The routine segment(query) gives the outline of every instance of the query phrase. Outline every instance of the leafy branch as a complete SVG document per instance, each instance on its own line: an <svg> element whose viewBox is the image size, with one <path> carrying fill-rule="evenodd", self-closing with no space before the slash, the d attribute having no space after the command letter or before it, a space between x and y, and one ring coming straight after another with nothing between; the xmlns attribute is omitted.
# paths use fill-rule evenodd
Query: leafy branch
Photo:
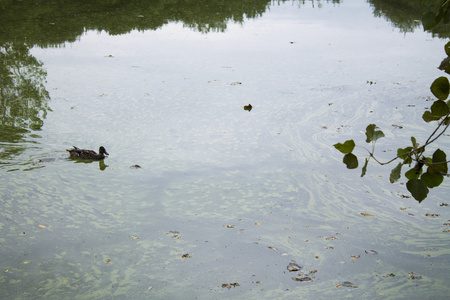
<svg viewBox="0 0 450 300"><path fill-rule="evenodd" d="M365 161L362 171L361 178L366 174L368 164L371 158L380 165L387 165L397 160L401 160L396 167L392 169L390 176L390 182L393 183L400 179L403 166L407 165L410 168L403 174L408 180L406 184L407 189L416 200L420 202L426 198L430 189L438 186L444 181L444 176L448 176L448 162L446 153L440 149L435 150L431 156L426 156L426 147L433 143L443 135L450 126L450 100L447 100L450 92L450 83L447 77L441 76L432 83L430 89L434 96L437 98L428 110L423 113L422 118L426 123L437 122L437 126L427 139L423 145L418 144L415 137L411 137L411 141L412 145L404 148L398 148L397 152L397 156L385 162L383 162L375 157L375 145L378 139L385 137L384 133L373 124L368 125L366 129L366 142L372 144L372 150L363 147L368 152L369 156ZM349 170L358 168L358 159L353 152L356 145L353 139L340 143L334 144L335 148L344 154L343 162ZM450 22L450 0L448 0L443 3L437 16L434 15L435 20L444 20L447 15ZM450 75L450 42L445 45L445 51L448 57L443 60L438 68ZM445 12L443 16L441 12L443 8Z"/></svg>

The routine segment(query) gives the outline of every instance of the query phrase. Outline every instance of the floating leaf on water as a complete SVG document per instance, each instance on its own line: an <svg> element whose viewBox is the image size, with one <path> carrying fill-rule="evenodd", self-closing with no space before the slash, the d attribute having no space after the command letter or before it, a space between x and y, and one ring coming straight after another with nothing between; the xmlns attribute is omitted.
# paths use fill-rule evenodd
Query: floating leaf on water
<svg viewBox="0 0 450 300"><path fill-rule="evenodd" d="M243 83L241 82L232 82L231 85L240 85Z"/></svg>
<svg viewBox="0 0 450 300"><path fill-rule="evenodd" d="M295 263L289 263L288 267L287 265L287 270L290 272L295 272L301 270L302 268L301 266Z"/></svg>
<svg viewBox="0 0 450 300"><path fill-rule="evenodd" d="M352 259L352 262L355 262L356 260L356 259L360 258L360 255L355 255L357 256L351 255Z"/></svg>
<svg viewBox="0 0 450 300"><path fill-rule="evenodd" d="M377 251L373 250L367 251L369 250L365 250L365 253L368 254L376 255L379 253Z"/></svg>
<svg viewBox="0 0 450 300"><path fill-rule="evenodd" d="M229 288L234 287L241 286L237 283L231 283L227 284L229 283L224 283L223 285L222 283L222 288L224 288L231 289Z"/></svg>
<svg viewBox="0 0 450 300"><path fill-rule="evenodd" d="M449 204L445 203L441 203L440 206L449 206Z"/></svg>
<svg viewBox="0 0 450 300"><path fill-rule="evenodd" d="M228 225L224 225L223 227L228 228L235 228L235 225L226 224Z"/></svg>
<svg viewBox="0 0 450 300"><path fill-rule="evenodd" d="M303 277L292 277L292 280L296 281L305 282L311 282L312 280L312 278L307 276Z"/></svg>
<svg viewBox="0 0 450 300"><path fill-rule="evenodd" d="M106 259L105 262L106 263L108 264L112 261L110 259Z"/></svg>
<svg viewBox="0 0 450 300"><path fill-rule="evenodd" d="M136 164L137 165L135 165L130 166L130 168L138 169L142 167L141 166Z"/></svg>
<svg viewBox="0 0 450 300"><path fill-rule="evenodd" d="M373 214L365 213L366 212L361 212L361 215L369 217L374 215Z"/></svg>
<svg viewBox="0 0 450 300"><path fill-rule="evenodd" d="M396 275L392 273L388 274L381 277L387 278L390 277L395 277Z"/></svg>
<svg viewBox="0 0 450 300"><path fill-rule="evenodd" d="M245 106L244 105L244 110L246 110L250 112L252 110L252 106L253 105L249 104Z"/></svg>
<svg viewBox="0 0 450 300"><path fill-rule="evenodd" d="M169 232L165 234L167 235L172 235L172 238L176 239L180 239L181 237L180 232L176 231L169 231Z"/></svg>
<svg viewBox="0 0 450 300"><path fill-rule="evenodd" d="M359 286L354 285L352 282L346 281L342 283L341 286L346 287L356 288Z"/></svg>
<svg viewBox="0 0 450 300"><path fill-rule="evenodd" d="M259 226L263 224L263 222L258 222L260 223L255 223L255 226Z"/></svg>
<svg viewBox="0 0 450 300"><path fill-rule="evenodd" d="M337 240L337 238L332 236L331 237L327 237L326 240Z"/></svg>
<svg viewBox="0 0 450 300"><path fill-rule="evenodd" d="M312 270L308 272L311 274L317 273L317 270Z"/></svg>
<svg viewBox="0 0 450 300"><path fill-rule="evenodd" d="M48 228L44 225L39 225L40 228Z"/></svg>
<svg viewBox="0 0 450 300"><path fill-rule="evenodd" d="M267 247L270 249L275 251L279 251L275 248L270 246Z"/></svg>
<svg viewBox="0 0 450 300"><path fill-rule="evenodd" d="M414 275L414 273L412 272L410 273L408 273L410 279L414 280L418 280L422 279L422 276L418 275Z"/></svg>
<svg viewBox="0 0 450 300"><path fill-rule="evenodd" d="M440 216L440 214L434 214L426 213L425 216L430 217L434 217L432 218Z"/></svg>
<svg viewBox="0 0 450 300"><path fill-rule="evenodd" d="M129 238L132 239L139 239L139 237L137 236L130 235Z"/></svg>
<svg viewBox="0 0 450 300"><path fill-rule="evenodd" d="M183 261L187 258L191 258L191 255L190 255L187 253L182 255L182 259Z"/></svg>

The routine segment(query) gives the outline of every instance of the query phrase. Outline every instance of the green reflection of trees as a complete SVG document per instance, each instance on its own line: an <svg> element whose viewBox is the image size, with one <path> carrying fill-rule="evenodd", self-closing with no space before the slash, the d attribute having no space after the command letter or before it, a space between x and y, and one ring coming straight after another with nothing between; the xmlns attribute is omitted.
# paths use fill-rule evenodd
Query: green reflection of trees
<svg viewBox="0 0 450 300"><path fill-rule="evenodd" d="M245 18L254 18L262 15L270 5L270 0L242 0L238 1L216 0L206 1L200 0L85 0L71 1L67 0L49 1L42 0L26 1L16 1L0 0L0 24L4 32L0 37L4 41L27 42L28 45L36 45L42 47L57 46L67 42L73 42L87 30L105 31L113 35L128 33L132 30L140 30L157 29L170 22L181 22L187 27L195 29L201 32L220 31L225 31L228 21L242 23Z"/></svg>
<svg viewBox="0 0 450 300"><path fill-rule="evenodd" d="M381 17L392 23L392 25L398 28L403 32L412 32L415 30L422 30L422 24L421 20L424 12L433 8L439 7L442 1L440 0L398 0L394 1L390 0L369 0L370 5L374 8L373 14L377 17ZM431 33L441 38L446 38L450 37L450 25L446 24L441 24L433 29Z"/></svg>
<svg viewBox="0 0 450 300"><path fill-rule="evenodd" d="M42 63L29 54L29 50L27 46L23 44L4 43L0 47L0 142L5 145L9 143L18 143L22 141L24 134L41 129L45 117L49 109L47 105L49 97L44 85L46 77L46 73L42 67ZM3 159L10 157L14 152L16 154L21 151L20 147L16 147L5 149L4 146L0 154L0 158Z"/></svg>

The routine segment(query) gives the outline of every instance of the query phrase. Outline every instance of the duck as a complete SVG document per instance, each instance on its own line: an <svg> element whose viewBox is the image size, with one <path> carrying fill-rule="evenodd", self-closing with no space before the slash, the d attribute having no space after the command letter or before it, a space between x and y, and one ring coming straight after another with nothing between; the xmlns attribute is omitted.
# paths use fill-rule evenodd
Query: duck
<svg viewBox="0 0 450 300"><path fill-rule="evenodd" d="M73 145L73 149L66 149L70 154L71 157L74 157L84 159L96 160L100 160L105 158L105 154L109 156L109 154L103 146L99 146L99 154L92 150L82 149L81 149Z"/></svg>

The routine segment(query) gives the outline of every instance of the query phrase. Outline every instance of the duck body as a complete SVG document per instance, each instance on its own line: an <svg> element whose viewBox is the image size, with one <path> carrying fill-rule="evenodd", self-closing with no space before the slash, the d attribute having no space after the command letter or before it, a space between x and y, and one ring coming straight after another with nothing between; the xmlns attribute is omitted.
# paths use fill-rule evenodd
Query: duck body
<svg viewBox="0 0 450 300"><path fill-rule="evenodd" d="M82 149L81 149L73 145L73 149L66 149L69 153L71 157L94 160L100 160L105 158L105 154L109 155L103 146L102 145L99 149L99 154L92 150Z"/></svg>

